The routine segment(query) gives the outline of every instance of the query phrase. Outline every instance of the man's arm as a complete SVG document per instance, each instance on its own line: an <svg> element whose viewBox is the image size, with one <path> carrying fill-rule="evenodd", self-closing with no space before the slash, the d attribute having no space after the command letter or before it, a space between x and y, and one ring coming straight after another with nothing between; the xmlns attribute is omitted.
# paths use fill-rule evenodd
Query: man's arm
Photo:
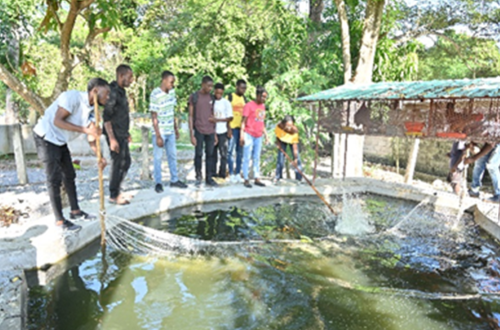
<svg viewBox="0 0 500 330"><path fill-rule="evenodd" d="M90 134L88 136L87 134L87 139L92 150L96 156L98 155L97 144L97 142L96 137ZM106 167L107 163L106 159L103 157L101 152L101 161L98 165L103 169ZM96 127L95 123L92 122L89 126L88 129L96 129Z"/></svg>
<svg viewBox="0 0 500 330"><path fill-rule="evenodd" d="M56 113L54 120L54 125L59 128L70 131L91 135L95 137L100 136L101 132L99 128L94 125L87 127L78 126L68 122L65 120L69 117L71 113L67 110L61 107L59 107Z"/></svg>
<svg viewBox="0 0 500 330"><path fill-rule="evenodd" d="M112 126L112 121L114 116L116 104L116 98L117 96L113 88L110 93L109 98L104 107L103 116L104 123L104 127L108 136L110 145L110 150L116 153L119 153L119 145L114 134Z"/></svg>
<svg viewBox="0 0 500 330"><path fill-rule="evenodd" d="M110 149L110 150L116 153L119 153L120 149L118 142L114 134L111 121L105 121L104 123L104 127L107 133L109 139Z"/></svg>
<svg viewBox="0 0 500 330"><path fill-rule="evenodd" d="M476 154L465 159L464 163L467 165L468 165L475 162L490 152L494 147L494 145L489 143L485 143L485 144L480 151Z"/></svg>
<svg viewBox="0 0 500 330"><path fill-rule="evenodd" d="M243 146L244 146L244 135L247 117L243 116L240 130L240 145Z"/></svg>
<svg viewBox="0 0 500 330"><path fill-rule="evenodd" d="M188 105L189 113L189 128L190 132L191 142L193 145L194 146L196 146L196 141L194 133L194 125L193 118L194 110L193 106L191 102L189 102L189 107Z"/></svg>

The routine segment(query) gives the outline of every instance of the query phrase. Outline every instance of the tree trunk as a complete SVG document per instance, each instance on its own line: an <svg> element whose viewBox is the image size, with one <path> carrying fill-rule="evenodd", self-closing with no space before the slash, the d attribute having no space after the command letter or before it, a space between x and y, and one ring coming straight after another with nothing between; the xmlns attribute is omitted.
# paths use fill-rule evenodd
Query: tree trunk
<svg viewBox="0 0 500 330"><path fill-rule="evenodd" d="M42 115L46 109L58 96L62 92L68 89L69 82L74 66L74 57L71 52L70 45L71 38L77 17L83 10L91 5L96 0L71 0L66 18L62 24L59 20L60 44L60 50L62 61L55 86L50 96L46 98L42 97L31 90L13 73L0 63L0 81L2 81L13 91L19 95L37 111ZM110 30L109 27L99 29L94 27L89 30L84 49L88 49L95 37L99 34Z"/></svg>
<svg viewBox="0 0 500 330"><path fill-rule="evenodd" d="M359 60L356 68L356 72L353 79L353 83L369 83L372 81L374 60L381 24L385 0L368 0L365 17L361 42L359 56Z"/></svg>
<svg viewBox="0 0 500 330"><path fill-rule="evenodd" d="M313 23L321 23L322 13L324 9L324 1L322 0L310 0L309 3L309 17Z"/></svg>
<svg viewBox="0 0 500 330"><path fill-rule="evenodd" d="M336 6L337 6L338 16L340 23L341 29L342 51L343 55L344 75L344 84L348 83L351 79L352 75L352 68L350 48L350 40L349 25L346 7L345 0L335 0Z"/></svg>
<svg viewBox="0 0 500 330"><path fill-rule="evenodd" d="M352 82L358 84L371 82L376 48L378 40L385 0L368 0L366 10L358 64ZM339 176L341 172L343 175L356 177L363 176L363 154L364 136L336 134L335 139L335 150L334 155L336 159L334 166L334 176ZM343 57L344 67L344 83L348 83L351 79L352 72L352 68L350 52L350 45L349 26L346 7L344 0L335 0L341 25ZM356 110L354 102L350 112L351 117L355 115Z"/></svg>

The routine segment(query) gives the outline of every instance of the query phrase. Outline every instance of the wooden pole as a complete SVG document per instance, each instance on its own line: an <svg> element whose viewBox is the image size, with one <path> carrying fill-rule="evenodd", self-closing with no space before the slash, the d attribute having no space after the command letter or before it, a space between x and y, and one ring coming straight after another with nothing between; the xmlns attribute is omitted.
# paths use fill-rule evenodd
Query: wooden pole
<svg viewBox="0 0 500 330"><path fill-rule="evenodd" d="M285 156L292 165L302 176L309 185L314 191L317 195L329 209L334 215L337 215L333 208L326 200L322 194L315 188L313 184L304 174L293 162L292 160L286 152L281 148L280 144L276 144L279 149Z"/></svg>
<svg viewBox="0 0 500 330"><path fill-rule="evenodd" d="M344 152L343 174L343 180L345 180L347 175L347 163L348 143L348 137L349 137L347 133L344 134L345 139ZM349 127L350 125L350 108L351 104L349 100L347 103L347 112L346 127Z"/></svg>
<svg viewBox="0 0 500 330"><path fill-rule="evenodd" d="M22 127L20 123L14 123L11 127L13 131L13 146L18 179L19 184L24 185L28 183L27 169L26 164L25 152L22 134Z"/></svg>
<svg viewBox="0 0 500 330"><path fill-rule="evenodd" d="M318 103L317 113L316 120L317 118L316 137L315 154L314 167L313 178L313 182L315 182L317 174L318 151L319 140L320 122L320 116L321 106L321 102Z"/></svg>
<svg viewBox="0 0 500 330"><path fill-rule="evenodd" d="M105 208L104 197L103 174L103 168L100 166L102 158L100 139L100 136L97 136L96 141L97 156L98 168L99 192L100 206L100 212L101 235L101 247L105 247L105 236L106 232L105 221ZM100 128L100 116L98 100L97 94L95 94L94 99L94 109L96 121L96 126Z"/></svg>

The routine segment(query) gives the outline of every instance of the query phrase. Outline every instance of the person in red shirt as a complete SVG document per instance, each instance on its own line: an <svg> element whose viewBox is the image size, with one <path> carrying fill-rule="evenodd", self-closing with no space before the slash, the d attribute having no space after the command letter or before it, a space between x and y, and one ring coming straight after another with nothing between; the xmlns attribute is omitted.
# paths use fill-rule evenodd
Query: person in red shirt
<svg viewBox="0 0 500 330"><path fill-rule="evenodd" d="M265 104L268 95L264 88L259 85L256 89L256 100L248 102L245 106L243 112L243 116L241 128L240 144L243 148L243 164L244 186L248 188L252 187L249 181L249 170L250 158L252 158L253 164L253 170L255 185L263 187L266 185L260 181L260 158L262 146L262 138L265 137L266 144L268 143L268 139L264 121L266 113Z"/></svg>

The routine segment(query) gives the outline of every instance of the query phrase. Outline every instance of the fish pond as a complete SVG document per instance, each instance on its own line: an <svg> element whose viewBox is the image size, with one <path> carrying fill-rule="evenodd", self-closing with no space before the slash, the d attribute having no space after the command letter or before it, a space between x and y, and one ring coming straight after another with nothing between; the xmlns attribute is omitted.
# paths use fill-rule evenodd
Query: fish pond
<svg viewBox="0 0 500 330"><path fill-rule="evenodd" d="M331 200L334 208L342 211L339 216L332 216L321 202L314 198L257 199L237 203L200 206L176 210L168 214L140 219L138 224L187 237L216 242L238 242L237 248L229 251L160 257L134 255L108 247L104 252L95 243L57 267L63 269L44 286L35 284L40 273L29 274L32 284L29 290L28 329L190 329L301 329L500 329L500 251L497 244L474 223L471 215L466 214L459 219L452 215L435 212L431 206L374 195L358 195Z"/></svg>

